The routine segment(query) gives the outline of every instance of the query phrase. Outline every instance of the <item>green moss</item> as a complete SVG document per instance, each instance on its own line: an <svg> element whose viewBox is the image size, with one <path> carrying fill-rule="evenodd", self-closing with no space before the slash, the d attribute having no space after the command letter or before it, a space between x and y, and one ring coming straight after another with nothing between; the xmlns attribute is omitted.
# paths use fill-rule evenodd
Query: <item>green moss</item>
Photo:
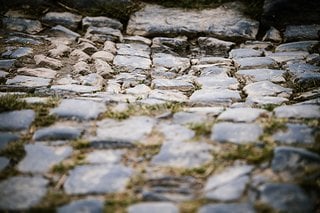
<svg viewBox="0 0 320 213"><path fill-rule="evenodd" d="M137 148L137 153L139 157L143 157L146 160L150 160L154 155L158 154L161 148L161 144L154 144L152 145L139 145L135 148Z"/></svg>
<svg viewBox="0 0 320 213"><path fill-rule="evenodd" d="M75 164L70 164L61 163L54 165L51 170L54 173L63 174L67 173L67 172L75 167Z"/></svg>
<svg viewBox="0 0 320 213"><path fill-rule="evenodd" d="M254 206L256 211L259 213L275 213L278 211L276 211L266 204L260 202L256 202Z"/></svg>
<svg viewBox="0 0 320 213"><path fill-rule="evenodd" d="M189 201L181 202L180 207L180 212L185 213L191 213L198 212L198 211L202 206L207 204L211 202L210 201L205 199L196 199L198 200L193 200Z"/></svg>
<svg viewBox="0 0 320 213"><path fill-rule="evenodd" d="M7 145L3 150L0 150L0 156L4 156L10 159L14 162L18 162L25 156L25 152L24 147L25 142L24 140L20 140L16 142L12 142Z"/></svg>
<svg viewBox="0 0 320 213"><path fill-rule="evenodd" d="M264 134L267 135L271 135L275 133L280 130L282 130L283 131L287 129L286 122L288 121L285 119L276 119L272 118L264 121Z"/></svg>
<svg viewBox="0 0 320 213"><path fill-rule="evenodd" d="M19 110L26 109L27 107L27 103L24 101L22 101L20 100L18 95L3 95L5 96L0 96L0 113L3 112L8 111Z"/></svg>
<svg viewBox="0 0 320 213"><path fill-rule="evenodd" d="M253 144L247 144L245 145L240 145L230 146L230 150L226 150L221 154L221 158L227 160L231 161L240 160L244 160L251 164L259 164L267 161L271 159L272 159L273 153L273 146L267 144L260 146Z"/></svg>
<svg viewBox="0 0 320 213"><path fill-rule="evenodd" d="M271 112L277 107L281 105L277 104L265 104L267 105L263 105L262 109L264 109L270 112Z"/></svg>
<svg viewBox="0 0 320 213"><path fill-rule="evenodd" d="M70 143L73 148L78 150L90 148L91 144L90 146L90 142L82 139L79 139L75 140Z"/></svg>
<svg viewBox="0 0 320 213"><path fill-rule="evenodd" d="M47 194L41 202L40 204L34 207L27 211L28 212L52 212L52 213L56 212L56 207L58 207L66 204L70 202L72 198L61 191L59 191L54 189L50 189Z"/></svg>
<svg viewBox="0 0 320 213"><path fill-rule="evenodd" d="M132 194L128 193L124 193L120 194L116 194L107 196L106 197L104 212L107 213L123 213L127 212L126 209L131 205L140 201L137 197Z"/></svg>
<svg viewBox="0 0 320 213"><path fill-rule="evenodd" d="M189 125L189 128L194 131L195 131L196 136L209 136L211 133L211 129L213 125L213 123L212 122L208 122L206 123L193 123Z"/></svg>

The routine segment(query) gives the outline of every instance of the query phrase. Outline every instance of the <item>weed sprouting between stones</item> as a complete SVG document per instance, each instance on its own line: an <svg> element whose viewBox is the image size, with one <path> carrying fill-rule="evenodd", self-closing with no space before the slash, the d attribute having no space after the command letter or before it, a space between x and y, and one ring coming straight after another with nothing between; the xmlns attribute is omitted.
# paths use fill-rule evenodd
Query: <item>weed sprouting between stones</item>
<svg viewBox="0 0 320 213"><path fill-rule="evenodd" d="M3 95L5 96L0 96L0 113L3 112L9 111L18 110L26 109L28 105L27 104L25 101L20 100L18 95Z"/></svg>
<svg viewBox="0 0 320 213"><path fill-rule="evenodd" d="M211 134L211 130L214 123L212 122L207 122L205 123L195 123L189 124L189 128L195 132L196 136L196 137L203 136L209 136Z"/></svg>

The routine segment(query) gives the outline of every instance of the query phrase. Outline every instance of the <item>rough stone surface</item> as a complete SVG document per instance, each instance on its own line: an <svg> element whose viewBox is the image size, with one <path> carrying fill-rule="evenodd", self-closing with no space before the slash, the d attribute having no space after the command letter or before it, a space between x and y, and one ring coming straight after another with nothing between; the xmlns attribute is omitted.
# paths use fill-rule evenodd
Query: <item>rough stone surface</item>
<svg viewBox="0 0 320 213"><path fill-rule="evenodd" d="M238 122L252 122L254 121L261 116L265 116L267 115L267 111L262 109L250 108L230 108L220 114L218 117L219 120L231 121Z"/></svg>
<svg viewBox="0 0 320 213"><path fill-rule="evenodd" d="M164 123L166 124L162 124L156 128L157 130L158 131L162 133L167 141L175 141L173 140L182 141L189 140L195 136L195 133L191 130L185 127L178 124L170 124Z"/></svg>
<svg viewBox="0 0 320 213"><path fill-rule="evenodd" d="M0 60L0 69L8 70L15 64L16 60L14 59L8 59L6 60Z"/></svg>
<svg viewBox="0 0 320 213"><path fill-rule="evenodd" d="M171 79L154 79L152 82L152 87L156 89L165 90L174 90L185 91L189 91L193 89L194 87L192 83L183 80Z"/></svg>
<svg viewBox="0 0 320 213"><path fill-rule="evenodd" d="M211 139L214 141L223 142L229 142L237 144L242 144L258 142L260 134L261 136L263 132L263 131L261 127L257 124L232 123L226 122L222 122L214 125L212 129Z"/></svg>
<svg viewBox="0 0 320 213"><path fill-rule="evenodd" d="M203 89L195 91L192 95L191 94L190 100L192 103L202 105L222 104L229 104L235 101L239 101L241 98L239 92L227 89Z"/></svg>
<svg viewBox="0 0 320 213"><path fill-rule="evenodd" d="M276 47L275 52L286 52L303 51L308 51L306 52L312 51L313 48L317 45L319 45L319 41L302 41L298 42L294 42L282 44Z"/></svg>
<svg viewBox="0 0 320 213"><path fill-rule="evenodd" d="M29 208L38 204L45 195L47 191L46 186L48 185L49 181L41 177L35 176L37 177L28 177L16 176L0 182L0 209L15 210L21 210Z"/></svg>
<svg viewBox="0 0 320 213"><path fill-rule="evenodd" d="M105 141L105 143L111 143L115 142L124 143L134 143L138 142L151 133L152 130L155 123L155 120L149 117L141 116L136 116L122 121L118 121L110 119L105 119L98 123L97 135L95 140Z"/></svg>
<svg viewBox="0 0 320 213"><path fill-rule="evenodd" d="M149 69L151 65L151 60L146 58L135 56L129 56L117 55L114 59L113 63L117 66L131 70L138 69Z"/></svg>
<svg viewBox="0 0 320 213"><path fill-rule="evenodd" d="M52 79L56 76L57 72L51 69L45 68L33 68L35 69L27 68L21 68L17 70L18 73L24 75L38 77Z"/></svg>
<svg viewBox="0 0 320 213"><path fill-rule="evenodd" d="M4 149L7 145L8 144L12 142L17 141L19 138L19 136L15 134L7 132L0 132L0 150Z"/></svg>
<svg viewBox="0 0 320 213"><path fill-rule="evenodd" d="M311 176L315 171L319 171L320 166L320 156L317 154L306 150L301 148L285 147L277 147L274 151L274 156L272 162L272 168L274 172L281 174L283 178L287 179L302 178L307 178ZM309 175L306 175L307 170L312 167L314 168L313 172L309 172Z"/></svg>
<svg viewBox="0 0 320 213"><path fill-rule="evenodd" d="M26 152L26 156L18 165L18 169L20 172L35 173L43 173L47 172L51 169L53 165L57 164L63 160L64 159L70 156L72 152L72 148L70 147L59 147L55 148L38 144L31 144L29 145L25 145L24 147Z"/></svg>
<svg viewBox="0 0 320 213"><path fill-rule="evenodd" d="M182 168L193 168L198 167L208 162L213 159L213 158L209 151L213 149L211 145L204 143L199 143L175 142L168 142L163 144L159 154L153 157L151 164L159 166L166 166Z"/></svg>
<svg viewBox="0 0 320 213"><path fill-rule="evenodd" d="M88 163L95 164L119 164L124 153L122 150L97 150L90 153L86 156L86 160Z"/></svg>
<svg viewBox="0 0 320 213"><path fill-rule="evenodd" d="M0 130L6 130L11 131L20 130L24 130L28 129L32 122L34 121L35 117L35 112L32 110L19 110L21 111L16 111L6 112L0 113L0 121L1 119L0 126Z"/></svg>
<svg viewBox="0 0 320 213"><path fill-rule="evenodd" d="M42 30L42 26L40 21L34 20L26 19L11 17L6 17L2 18L2 23L4 27L5 28L10 30L28 33L33 34L35 34L41 31Z"/></svg>
<svg viewBox="0 0 320 213"><path fill-rule="evenodd" d="M34 88L37 87L46 87L50 85L51 79L45 78L36 77L20 75L18 75L13 78L6 81L6 84L10 85L26 87Z"/></svg>
<svg viewBox="0 0 320 213"><path fill-rule="evenodd" d="M242 14L234 9L242 5L235 3L226 7L222 6L215 9L210 9L199 11L192 10L188 11L185 11L181 9L166 8L155 5L149 5L134 14L129 21L127 32L129 34L145 36L165 35L175 35L179 34L192 35L199 33L225 38L239 38L254 39L257 33L259 24L257 22L247 18Z"/></svg>
<svg viewBox="0 0 320 213"><path fill-rule="evenodd" d="M82 27L86 29L87 28L91 26L98 27L107 27L122 30L123 26L122 23L115 19L112 19L107 17L101 16L97 16L99 17L86 17L82 19Z"/></svg>
<svg viewBox="0 0 320 213"><path fill-rule="evenodd" d="M132 173L132 169L119 165L116 166L112 165L86 165L82 166L78 166L70 172L70 174L68 178L64 184L64 189L67 194L79 194L79 195L88 193L101 194L120 192L124 191L127 184Z"/></svg>
<svg viewBox="0 0 320 213"><path fill-rule="evenodd" d="M268 57L248 57L244 58L241 58L235 59L236 68L237 66L239 70L243 69L274 69L278 67L277 62L272 59Z"/></svg>
<svg viewBox="0 0 320 213"><path fill-rule="evenodd" d="M256 57L261 57L262 55L262 51L251 49L234 49L230 51L229 56L231 58L239 58Z"/></svg>
<svg viewBox="0 0 320 213"><path fill-rule="evenodd" d="M179 212L179 208L173 203L165 202L146 202L144 203L140 203L129 206L127 210L128 212L129 213L147 213L151 211L155 213L159 213L163 212L170 213L177 213Z"/></svg>
<svg viewBox="0 0 320 213"><path fill-rule="evenodd" d="M0 172L4 169L9 165L10 161L9 159L4 157L0 157Z"/></svg>
<svg viewBox="0 0 320 213"><path fill-rule="evenodd" d="M87 199L77 200L65 205L58 208L57 209L57 213L67 213L71 212L88 213L102 213L104 208L104 204L102 200L101 200L89 198Z"/></svg>
<svg viewBox="0 0 320 213"><path fill-rule="evenodd" d="M247 183L249 182L248 174L253 170L252 166L245 165L243 166L238 166L232 167L227 169L221 173L213 176L209 178L204 188L205 197L211 199L222 201L230 201L235 200L240 198L244 191Z"/></svg>
<svg viewBox="0 0 320 213"><path fill-rule="evenodd" d="M318 32L320 29L320 25L290 25L288 26L287 26L285 31L284 34L284 40L286 41L290 41L309 40L317 40L319 37Z"/></svg>
<svg viewBox="0 0 320 213"><path fill-rule="evenodd" d="M100 113L104 112L106 108L104 104L93 101L89 101L73 99L65 99L60 103L58 107L54 108L51 112L51 113L60 117L70 118L74 118L82 120L86 120L93 119L97 118Z"/></svg>
<svg viewBox="0 0 320 213"><path fill-rule="evenodd" d="M299 186L291 184L267 184L263 186L262 185L261 189L261 194L260 201L266 204L274 209L274 210L284 212L313 212L313 204L312 200L308 196Z"/></svg>
<svg viewBox="0 0 320 213"><path fill-rule="evenodd" d="M77 128L72 127L68 126L58 125L56 126L55 126L39 129L35 132L33 136L33 140L39 141L48 140L68 140L77 139L81 134L82 130Z"/></svg>
<svg viewBox="0 0 320 213"><path fill-rule="evenodd" d="M278 142L285 144L311 144L315 142L316 133L317 129L311 128L306 125L302 124L290 124L290 123L286 125L287 129L276 133L273 135L273 139Z"/></svg>
<svg viewBox="0 0 320 213"><path fill-rule="evenodd" d="M275 96L287 98L292 94L292 89L290 88L285 88L279 85L273 83L269 81L260 81L258 82L257 82L249 84L243 88L246 94L248 94L249 97L260 96Z"/></svg>
<svg viewBox="0 0 320 213"><path fill-rule="evenodd" d="M285 77L284 79L283 74L286 72L282 70L266 69L250 69L248 70L239 70L236 74L236 76L238 76L244 79L248 83L252 82L265 81L270 81L274 83L278 83L285 82Z"/></svg>
<svg viewBox="0 0 320 213"><path fill-rule="evenodd" d="M73 14L69 12L48 12L42 17L42 21L43 21L48 24L53 25L60 25L64 26L73 30L76 30L81 21L82 17L79 15Z"/></svg>
<svg viewBox="0 0 320 213"><path fill-rule="evenodd" d="M208 204L204 206L199 209L199 213L210 213L214 212L225 213L231 212L238 213L255 213L253 206L247 203L230 203L228 204Z"/></svg>
<svg viewBox="0 0 320 213"><path fill-rule="evenodd" d="M224 57L228 56L228 52L235 46L235 43L221 40L209 37L199 37L198 40L199 45L201 49L203 49L206 53L206 54L214 56L219 57L219 56Z"/></svg>
<svg viewBox="0 0 320 213"><path fill-rule="evenodd" d="M276 117L283 118L319 118L320 116L320 107L316 105L289 105L285 106L280 106L274 109L274 110Z"/></svg>

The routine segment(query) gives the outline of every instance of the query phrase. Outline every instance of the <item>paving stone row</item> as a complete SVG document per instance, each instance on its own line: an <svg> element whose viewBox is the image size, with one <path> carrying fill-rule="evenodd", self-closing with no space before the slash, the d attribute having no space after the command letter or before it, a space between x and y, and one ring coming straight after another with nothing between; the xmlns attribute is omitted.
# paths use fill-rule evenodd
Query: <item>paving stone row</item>
<svg viewBox="0 0 320 213"><path fill-rule="evenodd" d="M264 209L282 212L314 212L319 206L319 176L320 158L318 145L320 110L319 100L320 70L319 41L308 38L308 31L295 34L297 30L308 26L288 26L282 39L280 32L273 26L265 35L263 41L255 41L259 23L245 16L240 9L241 3L232 3L217 8L200 11L177 9L148 4L132 15L126 28L117 20L106 17L86 17L68 12L49 11L39 19L25 18L21 12L8 11L2 19L3 26L8 32L1 30L0 89L0 154L0 209L6 211L42 209L54 209L58 212L114 212L118 210L130 212L260 212ZM61 203L53 198L54 192L66 198Z"/></svg>

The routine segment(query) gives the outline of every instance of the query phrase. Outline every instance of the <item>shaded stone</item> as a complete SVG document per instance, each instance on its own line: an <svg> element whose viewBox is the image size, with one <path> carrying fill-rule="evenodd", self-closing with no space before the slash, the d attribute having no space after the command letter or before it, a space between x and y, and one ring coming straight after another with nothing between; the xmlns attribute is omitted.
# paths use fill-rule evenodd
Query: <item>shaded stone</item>
<svg viewBox="0 0 320 213"><path fill-rule="evenodd" d="M166 141L175 141L173 140L180 141L185 141L190 139L194 137L195 135L194 131L191 130L181 125L177 124L172 124L164 123L162 124L161 124L156 128L157 130L158 131L164 135Z"/></svg>
<svg viewBox="0 0 320 213"><path fill-rule="evenodd" d="M162 37L154 37L152 41L152 46L151 46L153 54L154 53L169 53L173 51L173 52L180 53L186 53L188 48L189 48L189 44L187 40L187 37L178 37L174 38Z"/></svg>
<svg viewBox="0 0 320 213"><path fill-rule="evenodd" d="M85 30L86 29L91 26L96 27L107 27L122 30L123 28L123 27L122 23L115 19L110 18L102 16L97 16L99 17L86 17L82 19L82 26Z"/></svg>
<svg viewBox="0 0 320 213"><path fill-rule="evenodd" d="M273 27L269 27L271 28L267 31L262 40L265 41L277 42L281 42L282 40L281 34L280 31Z"/></svg>
<svg viewBox="0 0 320 213"><path fill-rule="evenodd" d="M234 3L230 4L226 4L214 9L209 9L200 11L198 10L188 10L173 8L166 8L156 5L147 5L142 9L132 15L129 21L127 29L127 34L130 34L144 36L161 36L166 35L170 37L183 34L183 35L192 36L202 33L207 35L211 35L225 39L233 39L237 38L254 39L257 33L259 24L257 22L245 17L238 9L243 6L238 3Z"/></svg>
<svg viewBox="0 0 320 213"><path fill-rule="evenodd" d="M17 36L13 36L11 37L10 35L10 37L6 39L6 43L17 43L25 45L31 44L32 45L38 45L44 43L39 39L35 38L21 37Z"/></svg>
<svg viewBox="0 0 320 213"><path fill-rule="evenodd" d="M118 48L117 53L118 55L122 55L137 56L146 58L150 58L150 50L149 46L144 44L136 43L125 44L119 43L120 44L116 44L117 50Z"/></svg>
<svg viewBox="0 0 320 213"><path fill-rule="evenodd" d="M162 53L156 53L155 55L154 53L152 57L153 61L153 65L155 66L164 67L170 69L172 69L177 72L182 72L189 68L190 66L190 60L187 58L174 56L174 55Z"/></svg>
<svg viewBox="0 0 320 213"><path fill-rule="evenodd" d="M122 121L118 121L111 119L106 119L98 122L98 127L96 137L93 142L93 147L95 142L97 143L102 142L106 143L106 145L119 142L120 143L128 143L130 144L140 142L148 135L150 134L152 130L155 123L155 120L149 117L141 116L133 116L128 119Z"/></svg>
<svg viewBox="0 0 320 213"><path fill-rule="evenodd" d="M156 89L165 90L174 90L185 91L189 91L193 89L194 88L193 84L187 81L175 79L153 79L151 87L152 87Z"/></svg>
<svg viewBox="0 0 320 213"><path fill-rule="evenodd" d="M47 57L43 55L36 55L35 54L34 59L37 65L45 67L48 67L54 69L59 69L63 67L63 66L62 62L56 59L55 59L48 57Z"/></svg>
<svg viewBox="0 0 320 213"><path fill-rule="evenodd" d="M85 161L91 164L119 164L121 161L122 155L125 153L121 150L96 150L92 152L91 152L86 156Z"/></svg>
<svg viewBox="0 0 320 213"><path fill-rule="evenodd" d="M12 142L17 141L19 138L19 136L15 134L7 132L0 132L0 150L5 149L6 145Z"/></svg>
<svg viewBox="0 0 320 213"><path fill-rule="evenodd" d="M82 130L77 128L66 126L59 125L55 126L49 127L39 129L35 132L33 136L33 140L39 141L48 140L68 140L77 139L81 134Z"/></svg>
<svg viewBox="0 0 320 213"><path fill-rule="evenodd" d="M4 169L9 165L10 161L8 158L4 157L0 157L0 172Z"/></svg>
<svg viewBox="0 0 320 213"><path fill-rule="evenodd" d="M308 64L302 63L293 63L289 65L287 69L291 77L291 81L293 81L293 83L298 84L301 88L305 89L320 86L320 67Z"/></svg>
<svg viewBox="0 0 320 213"><path fill-rule="evenodd" d="M150 172L149 169L147 172L151 177L146 180L144 185L142 191L143 200L148 201L168 202L169 201L174 202L178 202L189 201L196 197L196 192L199 188L199 183L197 179L193 177L189 176L174 176L162 175L153 177L152 174L152 168Z"/></svg>
<svg viewBox="0 0 320 213"><path fill-rule="evenodd" d="M201 89L196 91L192 94L189 101L195 104L205 105L220 104L229 104L233 102L241 100L241 98L239 93L240 92L227 89L216 89L212 88L214 89Z"/></svg>
<svg viewBox="0 0 320 213"><path fill-rule="evenodd" d="M257 96L255 97L247 97L246 102L247 103L251 105L253 105L251 104L259 106L268 105L280 105L284 103L290 101L286 98L281 97L263 96Z"/></svg>
<svg viewBox="0 0 320 213"><path fill-rule="evenodd" d="M141 36L125 36L123 39L124 42L127 43L139 43L148 45L148 46L152 44L150 43L154 43L149 39Z"/></svg>
<svg viewBox="0 0 320 213"><path fill-rule="evenodd" d="M89 55L91 55L99 50L92 44L88 42L83 42L79 44L78 48L84 52Z"/></svg>
<svg viewBox="0 0 320 213"><path fill-rule="evenodd" d="M143 84L139 84L139 85L134 86L136 87L129 88L125 90L126 94L131 94L135 95L144 96L148 94L151 90L150 87L147 86Z"/></svg>
<svg viewBox="0 0 320 213"><path fill-rule="evenodd" d="M8 79L6 82L7 85L12 85L26 87L32 87L30 88L39 87L46 87L50 85L51 79L36 77L26 76L22 75L18 75L11 79Z"/></svg>
<svg viewBox="0 0 320 213"><path fill-rule="evenodd" d="M17 47L19 48L14 48L11 50L10 50L11 48L6 51L7 52L2 53L2 57L8 58L12 58L14 59L24 57L32 54L33 53L33 49L28 47Z"/></svg>
<svg viewBox="0 0 320 213"><path fill-rule="evenodd" d="M240 71L236 72L236 76L241 77L248 83L251 82L266 81L270 81L276 83L285 82L285 78L283 76L285 72L286 71L281 70L267 69L251 69L247 70L238 70Z"/></svg>
<svg viewBox="0 0 320 213"><path fill-rule="evenodd" d="M5 17L3 18L2 19L2 24L5 29L16 31L23 32L31 34L35 34L41 31L42 30L42 26L40 21L34 20L18 18L10 17Z"/></svg>
<svg viewBox="0 0 320 213"><path fill-rule="evenodd" d="M91 93L99 91L103 88L99 87L93 86L80 85L76 84L67 84L65 85L52 85L50 89L54 91L59 91L57 92L63 91L79 93Z"/></svg>
<svg viewBox="0 0 320 213"><path fill-rule="evenodd" d="M181 168L188 168L188 169L192 168L201 167L200 166L209 162L213 159L211 152L213 148L213 146L206 143L199 143L177 142L167 142L162 145L160 152L152 158L151 164L157 166L165 166Z"/></svg>
<svg viewBox="0 0 320 213"><path fill-rule="evenodd" d="M271 207L275 210L281 212L304 212L309 213L313 212L314 205L312 201L304 191L299 186L292 184L267 184L260 187L260 202L264 203Z"/></svg>
<svg viewBox="0 0 320 213"><path fill-rule="evenodd" d="M267 115L267 111L262 109L252 108L230 108L218 115L218 120L232 121L237 122L252 122L259 118Z"/></svg>
<svg viewBox="0 0 320 213"><path fill-rule="evenodd" d="M17 73L24 75L38 77L52 79L56 76L57 72L51 69L45 68L21 68L17 70Z"/></svg>
<svg viewBox="0 0 320 213"><path fill-rule="evenodd" d="M63 26L59 25L58 25L54 27L53 27L49 30L48 34L55 37L63 37L73 40L75 40L80 37L80 34L77 33Z"/></svg>
<svg viewBox="0 0 320 213"><path fill-rule="evenodd" d="M112 165L88 165L78 166L71 170L69 176L64 184L64 189L66 193L70 195L81 194L102 194L119 192L124 192L126 186L129 181L130 176L132 175L132 171L130 168L119 165Z"/></svg>
<svg viewBox="0 0 320 213"><path fill-rule="evenodd" d="M5 78L9 73L4 71L0 70L0 78Z"/></svg>
<svg viewBox="0 0 320 213"><path fill-rule="evenodd" d="M198 40L199 45L201 49L203 49L206 53L208 55L217 56L226 57L228 56L228 52L235 46L235 43L231 42L223 41L215 38L207 37L199 37Z"/></svg>
<svg viewBox="0 0 320 213"><path fill-rule="evenodd" d="M122 68L129 69L127 70L142 69L149 69L151 66L151 60L147 58L135 56L129 56L117 55L114 59L113 64Z"/></svg>
<svg viewBox="0 0 320 213"><path fill-rule="evenodd" d="M261 57L263 53L262 51L258 50L257 50L246 48L242 49L232 49L229 54L229 58L239 58L256 57Z"/></svg>
<svg viewBox="0 0 320 213"><path fill-rule="evenodd" d="M104 104L98 102L87 100L68 99L64 99L59 105L59 106L51 110L51 113L60 117L70 118L74 118L82 120L86 120L93 119L97 118L100 113L104 112L106 108Z"/></svg>
<svg viewBox="0 0 320 213"><path fill-rule="evenodd" d="M274 156L272 160L272 170L275 172L280 174L283 178L288 180L297 179L313 179L319 174L320 164L320 156L317 154L306 150L302 148L284 147L279 147L275 148L274 152Z"/></svg>
<svg viewBox="0 0 320 213"><path fill-rule="evenodd" d="M71 48L64 44L57 44L55 48L48 51L49 55L50 56L55 58L59 58L64 56L68 56L71 51Z"/></svg>
<svg viewBox="0 0 320 213"><path fill-rule="evenodd" d="M254 143L259 141L259 137L263 134L263 129L257 124L236 123L222 122L221 122L216 124L212 127L211 140L221 142L229 142L237 144L241 144Z"/></svg>
<svg viewBox="0 0 320 213"><path fill-rule="evenodd" d="M249 97L260 96L276 96L280 97L289 98L290 97L292 93L292 89L288 88L285 88L279 85L273 83L269 81L260 81L258 82L257 82L249 84L243 88L243 89L247 95L248 94Z"/></svg>
<svg viewBox="0 0 320 213"><path fill-rule="evenodd" d="M69 28L73 30L76 30L81 22L82 16L70 13L71 12L48 12L42 17L42 21L50 25L61 25Z"/></svg>
<svg viewBox="0 0 320 213"><path fill-rule="evenodd" d="M111 53L106 51L97 51L99 52L95 52L91 57L94 59L100 59L102 60L110 63L113 62L115 56Z"/></svg>
<svg viewBox="0 0 320 213"><path fill-rule="evenodd" d="M301 41L299 42L294 42L282 44L276 47L275 52L286 52L303 51L309 52L317 45L319 45L319 41Z"/></svg>
<svg viewBox="0 0 320 213"><path fill-rule="evenodd" d="M271 58L277 62L281 64L289 63L297 61L304 61L309 54L308 52L302 51L298 51L296 52L278 52L267 54L267 56Z"/></svg>
<svg viewBox="0 0 320 213"><path fill-rule="evenodd" d="M16 176L0 182L0 209L7 210L20 210L27 209L36 205L37 205L46 194L47 191L46 186L48 185L49 181L41 177L35 176L37 177L28 177Z"/></svg>
<svg viewBox="0 0 320 213"><path fill-rule="evenodd" d="M246 185L249 181L249 176L248 176L253 169L253 166L244 165L240 166L231 167L219 174L211 176L208 180L204 188L205 198L212 199L222 201L229 201L236 200L240 198L244 192Z"/></svg>
<svg viewBox="0 0 320 213"><path fill-rule="evenodd" d="M320 25L290 25L286 27L284 34L284 40L287 41L299 41L308 40L315 40L319 39L319 35L318 33L320 29Z"/></svg>
<svg viewBox="0 0 320 213"><path fill-rule="evenodd" d="M47 172L51 169L53 165L57 164L66 158L70 156L72 152L72 148L70 147L52 147L46 146L39 144L29 144L31 145L26 145L24 146L26 153L26 155L23 160L19 163L17 168L20 172L37 173L43 173Z"/></svg>
<svg viewBox="0 0 320 213"><path fill-rule="evenodd" d="M151 99L156 99L165 101L176 102L187 102L188 100L187 96L186 96L181 92L177 91L159 90L155 89L150 92L148 97Z"/></svg>
<svg viewBox="0 0 320 213"><path fill-rule="evenodd" d="M245 58L238 58L234 60L235 62L236 67L241 70L242 69L274 69L278 67L277 62L272 59L268 57L249 57Z"/></svg>
<svg viewBox="0 0 320 213"><path fill-rule="evenodd" d="M179 208L173 203L167 202L143 202L145 203L140 203L129 206L127 210L128 212L129 213L147 213L151 212L156 213L160 213L164 212L169 213L177 213L179 212Z"/></svg>
<svg viewBox="0 0 320 213"><path fill-rule="evenodd" d="M122 41L123 37L120 30L107 27L96 27L90 26L90 28L89 26L85 35L85 38L90 40L94 42L104 43L106 41L113 41L115 42Z"/></svg>
<svg viewBox="0 0 320 213"><path fill-rule="evenodd" d="M96 59L94 63L95 68L97 73L102 76L105 77L110 77L114 72L110 65L106 62L100 59Z"/></svg>
<svg viewBox="0 0 320 213"><path fill-rule="evenodd" d="M101 200L89 198L90 199L84 199L73 201L70 203L65 205L58 208L57 209L57 213L68 213L72 212L83 213L102 213L104 209L104 202Z"/></svg>
<svg viewBox="0 0 320 213"><path fill-rule="evenodd" d="M207 88L215 89L213 88L220 89L231 89L235 90L238 89L239 85L239 83L236 78L226 77L207 76L203 76L205 77L199 77L194 80L200 85L202 89L209 89Z"/></svg>
<svg viewBox="0 0 320 213"><path fill-rule="evenodd" d="M281 106L274 109L274 110L276 117L283 118L320 118L320 106L314 105L288 105L286 106Z"/></svg>
<svg viewBox="0 0 320 213"><path fill-rule="evenodd" d="M255 213L255 211L252 205L248 203L229 203L227 204L208 204L203 206L199 209L198 213L211 213L215 212L220 213L227 213L231 212L236 213Z"/></svg>
<svg viewBox="0 0 320 213"><path fill-rule="evenodd" d="M82 50L77 49L73 51L72 51L70 55L72 57L76 58L79 62L81 61L88 62L90 60L90 56L82 51Z"/></svg>
<svg viewBox="0 0 320 213"><path fill-rule="evenodd" d="M200 113L184 112L178 112L173 115L173 122L179 124L185 125L186 124L199 124L207 122L209 119L207 115L205 114Z"/></svg>
<svg viewBox="0 0 320 213"><path fill-rule="evenodd" d="M273 135L273 139L278 142L286 144L310 144L315 143L315 141L316 133L317 129L308 127L307 125L303 124L286 124L287 129L280 132L278 132Z"/></svg>
<svg viewBox="0 0 320 213"><path fill-rule="evenodd" d="M1 119L0 126L0 130L7 130L11 131L20 130L24 130L28 129L32 122L34 121L35 117L35 112L32 110L19 110L21 111L16 111L6 112L0 113L0 121Z"/></svg>
<svg viewBox="0 0 320 213"><path fill-rule="evenodd" d="M0 60L0 69L8 70L13 67L16 61L15 59L9 59L7 60Z"/></svg>

